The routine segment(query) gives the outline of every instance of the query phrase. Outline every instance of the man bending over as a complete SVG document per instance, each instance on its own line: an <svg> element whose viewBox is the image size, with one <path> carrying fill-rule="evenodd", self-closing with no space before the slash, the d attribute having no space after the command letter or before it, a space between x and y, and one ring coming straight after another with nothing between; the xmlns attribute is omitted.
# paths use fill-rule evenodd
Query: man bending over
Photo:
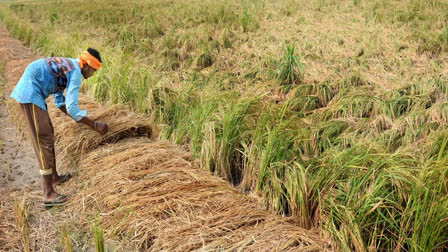
<svg viewBox="0 0 448 252"><path fill-rule="evenodd" d="M67 200L67 196L59 194L54 191L54 186L64 183L70 178L69 174L63 176L59 176L56 170L56 165L54 145L54 132L52 124L47 111L47 106L45 100L51 94L53 97L54 105L77 122L85 124L103 135L109 130L107 124L94 121L86 116L86 111L78 109L78 100L79 90L81 83L81 75L86 79L92 76L101 66L101 58L99 52L89 47L86 52L82 52L79 59L75 59L59 57L53 57L41 59L33 62L28 66L10 96L15 99L19 103L29 130L33 146L39 165L40 173L43 177L43 190L42 205L50 207L51 206L64 204Z"/></svg>

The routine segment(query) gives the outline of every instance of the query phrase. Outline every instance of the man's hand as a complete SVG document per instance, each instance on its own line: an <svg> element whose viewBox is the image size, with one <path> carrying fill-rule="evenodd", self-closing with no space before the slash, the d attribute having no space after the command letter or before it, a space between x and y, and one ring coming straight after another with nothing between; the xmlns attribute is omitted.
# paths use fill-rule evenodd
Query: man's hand
<svg viewBox="0 0 448 252"><path fill-rule="evenodd" d="M91 127L96 131L102 134L106 134L108 131L108 125L105 123L95 121L87 117L83 117L78 123L82 123ZM68 115L65 105L64 105L60 107L60 109L61 111Z"/></svg>
<svg viewBox="0 0 448 252"><path fill-rule="evenodd" d="M100 122L95 121L87 117L83 117L79 122L89 126L96 131L102 134L106 134L108 131L108 126L106 123Z"/></svg>
<svg viewBox="0 0 448 252"><path fill-rule="evenodd" d="M106 134L108 131L108 125L105 123L99 122L95 122L94 125L96 131L102 134Z"/></svg>

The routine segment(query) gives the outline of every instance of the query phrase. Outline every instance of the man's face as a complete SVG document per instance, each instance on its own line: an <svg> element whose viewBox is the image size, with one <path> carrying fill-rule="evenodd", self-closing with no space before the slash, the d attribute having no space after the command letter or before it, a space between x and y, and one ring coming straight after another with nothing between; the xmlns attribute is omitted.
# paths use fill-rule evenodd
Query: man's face
<svg viewBox="0 0 448 252"><path fill-rule="evenodd" d="M92 76L93 76L93 75L96 71L95 69L86 64L82 69L82 74L85 79L87 79Z"/></svg>

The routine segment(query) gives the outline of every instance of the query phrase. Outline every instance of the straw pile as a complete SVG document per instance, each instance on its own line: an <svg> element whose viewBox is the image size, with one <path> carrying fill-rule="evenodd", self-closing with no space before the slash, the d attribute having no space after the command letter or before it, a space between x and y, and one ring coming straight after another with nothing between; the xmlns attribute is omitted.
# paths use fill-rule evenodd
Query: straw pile
<svg viewBox="0 0 448 252"><path fill-rule="evenodd" d="M317 230L304 230L294 225L292 219L284 218L263 210L263 205L250 197L242 195L225 181L199 169L188 153L176 146L165 141L155 141L155 131L149 120L130 112L119 106L103 108L83 97L80 100L80 109L87 109L90 117L108 123L111 131L104 136L78 124L49 105L50 113L55 129L58 153L58 162L64 161L76 164L77 176L60 188L70 194L70 202L63 211L66 215L75 216L85 224L92 213L100 212L101 221L108 237L117 236L128 241L139 249L159 251L159 250L180 251L204 249L204 250L287 251L304 250L309 251L330 250L329 244L321 240ZM6 63L6 77L10 88L14 86L28 62L35 58L28 49L16 43L6 43L1 41L11 40L4 30L0 29L0 47L7 48L0 51L1 60ZM26 60L17 61L20 55L13 55L18 51L27 55Z"/></svg>
<svg viewBox="0 0 448 252"><path fill-rule="evenodd" d="M102 107L93 102L84 95L80 94L79 101L79 107L87 110L88 116L97 121L107 122L109 129L109 133L102 135L83 124L78 124L69 117L54 107L49 108L50 117L55 128L55 142L64 144L55 144L62 166L77 167L82 157L82 155L102 145L116 142L120 139L137 136L144 136L149 138L153 138L157 136L156 128L147 117L140 116L128 110L124 105L115 105L108 107ZM50 98L48 103L52 102Z"/></svg>
<svg viewBox="0 0 448 252"><path fill-rule="evenodd" d="M178 250L183 251L201 249L220 249L231 250L244 249L250 251L269 251L295 249L320 250L325 244L321 242L318 235L294 226L287 219L279 217L261 209L260 205L232 188L228 183L195 167L189 159L190 155L166 141L154 141L143 138L134 138L105 146L90 153L83 159L80 173L76 180L72 181L72 185L84 182L84 190L74 195L66 210L74 212L89 209L96 209L104 214L103 222L111 232L118 234L126 234L128 238L137 242L139 248L155 250Z"/></svg>

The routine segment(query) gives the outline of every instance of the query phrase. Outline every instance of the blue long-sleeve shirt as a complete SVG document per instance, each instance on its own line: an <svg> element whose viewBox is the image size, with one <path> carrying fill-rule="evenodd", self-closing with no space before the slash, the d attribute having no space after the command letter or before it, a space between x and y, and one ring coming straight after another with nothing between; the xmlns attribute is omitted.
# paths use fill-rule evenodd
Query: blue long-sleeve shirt
<svg viewBox="0 0 448 252"><path fill-rule="evenodd" d="M66 106L67 113L77 122L87 115L86 110L79 110L78 103L79 90L81 83L81 71L77 59L63 58L57 58L59 63L59 67L55 64L51 65L47 59L55 59L53 58L48 58L46 59L42 59L32 62L26 69L21 78L15 87L10 96L20 103L32 103L46 111L47 110L45 100L49 95L53 95L54 105L59 108L64 105ZM57 78L55 75L58 71L63 73L65 78ZM64 97L64 88L66 92Z"/></svg>

